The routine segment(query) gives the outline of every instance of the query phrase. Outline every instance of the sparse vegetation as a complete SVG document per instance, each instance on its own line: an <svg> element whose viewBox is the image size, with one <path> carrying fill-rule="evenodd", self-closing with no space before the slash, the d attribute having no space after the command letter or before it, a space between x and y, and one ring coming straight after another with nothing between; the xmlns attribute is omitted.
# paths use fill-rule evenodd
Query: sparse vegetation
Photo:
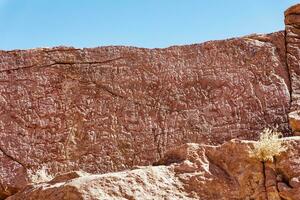
<svg viewBox="0 0 300 200"><path fill-rule="evenodd" d="M42 168L37 170L38 171L28 170L27 171L28 177L32 183L38 183L45 182L49 181L53 179L53 176L49 174L48 170L44 165Z"/></svg>
<svg viewBox="0 0 300 200"><path fill-rule="evenodd" d="M254 148L250 151L250 157L254 157L263 162L268 161L269 161L273 162L274 156L280 155L283 152L287 150L287 148L284 144L282 140L279 139L282 135L282 134L276 130L274 130L266 128L261 132L260 139L254 144Z"/></svg>

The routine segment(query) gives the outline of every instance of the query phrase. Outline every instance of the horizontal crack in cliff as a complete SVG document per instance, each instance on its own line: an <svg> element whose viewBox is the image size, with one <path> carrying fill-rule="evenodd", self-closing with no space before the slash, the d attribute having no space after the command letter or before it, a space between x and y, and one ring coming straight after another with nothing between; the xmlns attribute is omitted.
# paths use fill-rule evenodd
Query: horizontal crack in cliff
<svg viewBox="0 0 300 200"><path fill-rule="evenodd" d="M9 72L23 69L27 69L36 67L41 68L50 67L56 65L74 65L76 64L80 65L85 64L89 65L98 64L104 64L112 62L118 60L123 59L123 57L117 57L117 58L105 60L103 61L92 61L80 62L60 61L53 61L52 63L39 66L40 65L32 65L20 67L8 69L0 70L0 74L2 72Z"/></svg>
<svg viewBox="0 0 300 200"><path fill-rule="evenodd" d="M88 65L97 64L104 64L119 60L125 58L123 57L119 57L115 58L102 61L93 61L77 62L73 62L65 61L67 62L59 61L54 61L55 64L60 65L68 64L72 65L77 64L90 64Z"/></svg>

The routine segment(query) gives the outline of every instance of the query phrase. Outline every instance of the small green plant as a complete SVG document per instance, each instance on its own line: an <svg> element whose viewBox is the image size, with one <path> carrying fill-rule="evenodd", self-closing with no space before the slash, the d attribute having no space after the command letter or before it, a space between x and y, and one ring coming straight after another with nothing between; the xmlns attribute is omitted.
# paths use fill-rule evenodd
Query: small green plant
<svg viewBox="0 0 300 200"><path fill-rule="evenodd" d="M282 140L279 139L282 135L282 134L276 130L274 130L266 128L262 131L260 135L260 139L254 144L254 148L250 151L250 156L256 158L261 161L264 162L269 161L273 162L274 156L278 156L279 155L283 152L287 150L287 148L284 144Z"/></svg>

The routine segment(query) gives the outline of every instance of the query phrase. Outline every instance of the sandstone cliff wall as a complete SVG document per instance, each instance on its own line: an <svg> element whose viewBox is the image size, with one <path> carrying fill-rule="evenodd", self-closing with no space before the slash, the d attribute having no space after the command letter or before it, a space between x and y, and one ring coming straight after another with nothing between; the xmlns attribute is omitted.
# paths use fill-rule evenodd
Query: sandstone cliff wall
<svg viewBox="0 0 300 200"><path fill-rule="evenodd" d="M44 166L53 174L75 170L82 170L93 173L101 173L129 169L137 165L148 165L159 159L170 148L188 142L195 142L205 144L220 144L233 138L256 139L260 131L265 127L273 127L277 125L286 136L297 133L297 115L299 100L299 68L298 17L299 5L286 11L286 31L278 32L266 35L252 35L244 37L184 46L175 46L163 49L149 49L129 47L106 47L82 49L63 47L26 50L0 51L0 178L1 182L0 193L3 197L16 192L28 182L28 171L37 170ZM289 127L290 120L292 132Z"/></svg>
<svg viewBox="0 0 300 200"><path fill-rule="evenodd" d="M299 79L300 75L300 61L299 63L300 55L300 12L299 5L296 5L286 10L285 14L286 34L286 59L289 70L291 85L292 90L291 97L291 106L289 116L292 130L295 134L299 135L300 127L300 113L299 115L300 107L300 83Z"/></svg>

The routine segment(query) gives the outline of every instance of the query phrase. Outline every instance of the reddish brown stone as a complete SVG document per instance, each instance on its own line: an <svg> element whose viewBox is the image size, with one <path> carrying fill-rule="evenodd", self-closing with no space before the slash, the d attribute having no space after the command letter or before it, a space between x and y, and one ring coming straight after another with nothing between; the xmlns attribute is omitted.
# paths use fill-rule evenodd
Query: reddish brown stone
<svg viewBox="0 0 300 200"><path fill-rule="evenodd" d="M260 194L259 189L264 187L264 182L262 164L258 161L249 157L248 152L252 143L245 141L234 141L218 147L195 144L186 144L169 151L164 158L158 162L162 165L144 167L134 170L122 172L99 175L94 175L78 176L74 179L74 172L70 175L62 175L66 178L58 183L54 182L43 183L29 186L23 191L7 199L10 200L24 200L33 199L37 200L48 199L68 199L72 200L83 199L130 199L134 200L141 199L202 199L211 200L222 199L226 200L233 199L259 199Z"/></svg>
<svg viewBox="0 0 300 200"><path fill-rule="evenodd" d="M285 14L286 34L286 55L287 63L289 70L291 85L292 92L291 93L291 106L289 115L290 121L290 125L295 135L297 135L300 130L300 79L299 81L300 73L300 61L299 63L300 55L300 45L299 47L300 41L300 3L286 10Z"/></svg>
<svg viewBox="0 0 300 200"><path fill-rule="evenodd" d="M233 140L224 144L219 146L215 146L195 144L185 144L171 150L158 162L159 166L155 166L141 167L138 169L114 173L110 173L99 175L89 175L78 172L74 172L62 175L52 181L44 183L30 185L22 191L15 195L8 198L8 200L27 200L31 199L38 200L50 200L67 199L71 200L84 199L129 199L133 200L144 199L187 199L194 200L198 199L213 200L231 200L235 199L248 200L279 200L283 199L292 200L296 200L300 199L300 169L299 165L300 149L300 137L293 137L284 140L284 145L288 148L285 152L275 158L273 163L268 162L264 163L251 156L250 152L255 142L251 141L247 141Z"/></svg>
<svg viewBox="0 0 300 200"><path fill-rule="evenodd" d="M0 177L1 181L0 194L3 198L14 193L30 181L26 174L46 166L51 174L76 170L82 170L95 173L114 171L131 168L137 165L147 165L161 157L168 148L187 142L196 142L210 144L218 144L233 138L255 139L263 127L279 125L279 129L289 135L288 120L294 133L300 132L298 120L300 88L298 78L300 74L299 59L299 4L285 11L286 21L286 38L282 32L265 35L255 35L227 40L207 42L199 45L177 46L164 49L147 49L128 47L106 47L90 49L77 49L64 47L18 51L0 52L0 132L0 159L2 163ZM179 172L183 170L192 172L198 167L187 160L175 169ZM262 191L269 190L270 198L277 198L278 194L274 188L274 173L271 169L271 184L269 188L262 187ZM292 107L290 111L290 100Z"/></svg>
<svg viewBox="0 0 300 200"><path fill-rule="evenodd" d="M0 51L0 148L5 151L0 160L7 159L13 164L8 165L4 164L0 165L0 178L3 186L0 193L4 193L4 188L20 188L20 183L28 182L25 171L35 171L45 166L51 174L73 170L82 170L94 173L109 172L132 168L136 165L148 165L161 157L167 149L188 142L194 142L210 144L219 144L232 138L255 139L260 131L265 127L278 125L285 134L289 134L287 113L290 105L289 80L285 59L284 32L279 32L267 35L252 35L247 37L183 46L175 46L164 49L149 49L129 47L104 47L88 49L79 49L63 47L27 50ZM18 172L8 176L2 173L14 170ZM16 176L22 180L16 183Z"/></svg>
<svg viewBox="0 0 300 200"><path fill-rule="evenodd" d="M287 9L284 13L285 17L287 17L287 16L295 14L295 15L300 14L300 4L296 4L292 6Z"/></svg>
<svg viewBox="0 0 300 200"><path fill-rule="evenodd" d="M295 200L300 199L300 186L299 182L300 176L300 169L299 165L300 161L300 137L298 136L299 137L286 138L286 145L288 145L288 150L280 155L276 157L275 164L277 173L281 174L282 178L282 182L278 182L278 188L280 196L284 199Z"/></svg>

